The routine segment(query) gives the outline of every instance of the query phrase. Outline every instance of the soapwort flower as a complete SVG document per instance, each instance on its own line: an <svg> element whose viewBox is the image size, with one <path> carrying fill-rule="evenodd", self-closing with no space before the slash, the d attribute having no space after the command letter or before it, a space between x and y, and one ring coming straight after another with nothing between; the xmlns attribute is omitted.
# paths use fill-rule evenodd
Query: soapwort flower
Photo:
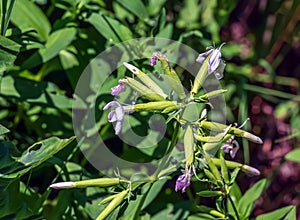
<svg viewBox="0 0 300 220"><path fill-rule="evenodd" d="M130 106L122 106L121 104L116 101L111 101L105 106L104 106L103 110L107 110L114 107L116 108L108 114L108 121L111 122L116 122L115 127L114 125L115 133L116 135L120 133L122 126L124 118L126 112L130 112Z"/></svg>
<svg viewBox="0 0 300 220"><path fill-rule="evenodd" d="M124 81L124 79L123 81L122 79L118 81L118 85L110 89L113 91L111 91L111 95L115 96L120 94L120 93L125 91L126 89L126 85Z"/></svg>
<svg viewBox="0 0 300 220"><path fill-rule="evenodd" d="M182 170L182 172L183 174L179 176L177 180L176 179L175 191L181 190L181 191L183 194L188 186L189 188L190 183L191 175L192 177L191 169L184 169L186 170Z"/></svg>
<svg viewBox="0 0 300 220"><path fill-rule="evenodd" d="M157 57L155 55L151 57L150 62L150 66L155 66L157 61Z"/></svg>
<svg viewBox="0 0 300 220"><path fill-rule="evenodd" d="M231 137L231 138L226 141L226 142L221 148L225 153L229 153L230 154L231 158L234 158L236 154L239 149L239 145L237 141L235 139L234 141L234 136Z"/></svg>
<svg viewBox="0 0 300 220"><path fill-rule="evenodd" d="M226 65L222 59L221 58L221 47L225 44L223 44L218 48L210 49L207 51L203 53L199 54L199 55L195 61L202 64L205 60L205 59L209 57L208 64L208 74L214 73L217 79L221 79L223 77L223 73Z"/></svg>

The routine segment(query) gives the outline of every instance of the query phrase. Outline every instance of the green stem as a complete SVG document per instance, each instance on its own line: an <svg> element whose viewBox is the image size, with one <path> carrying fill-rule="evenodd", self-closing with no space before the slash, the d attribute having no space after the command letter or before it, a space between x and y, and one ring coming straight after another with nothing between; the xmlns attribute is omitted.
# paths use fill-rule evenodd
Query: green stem
<svg viewBox="0 0 300 220"><path fill-rule="evenodd" d="M180 128L180 124L177 122L176 122L173 134L171 141L169 152L169 155L163 158L157 169L151 177L156 180L157 179L162 176L161 173L161 172L166 165L169 160L171 156L171 153L176 145L176 142L177 144ZM172 167L168 167L167 169L164 170L167 170L171 168L174 169L173 165Z"/></svg>
<svg viewBox="0 0 300 220"><path fill-rule="evenodd" d="M229 200L233 208L235 214L237 218L237 220L241 220L240 219L238 212L234 203L230 195L227 196L227 197Z"/></svg>
<svg viewBox="0 0 300 220"><path fill-rule="evenodd" d="M149 188L143 195L141 200L138 205L138 207L136 211L133 219L139 219L139 214L141 210L147 196L150 190L153 185L152 183Z"/></svg>

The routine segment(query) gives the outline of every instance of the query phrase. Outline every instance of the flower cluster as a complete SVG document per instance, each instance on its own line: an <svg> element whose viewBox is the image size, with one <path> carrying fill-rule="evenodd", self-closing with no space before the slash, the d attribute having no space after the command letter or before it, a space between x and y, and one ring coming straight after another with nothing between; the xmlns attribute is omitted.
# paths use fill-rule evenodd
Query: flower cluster
<svg viewBox="0 0 300 220"><path fill-rule="evenodd" d="M111 95L117 96L126 90L126 85L135 91L140 94L143 98L148 100L148 102L128 105L122 105L116 101L109 102L102 110L114 109L108 115L108 121L114 123L115 135L120 134L125 115L137 111L155 111L167 115L182 127L178 128L184 132L183 139L185 158L184 162L185 168L177 179L175 186L175 191L185 192L191 183L191 177L194 175L198 180L195 167L199 166L196 161L204 161L202 167L210 167L212 173L206 168L204 168L205 174L211 177L210 179L216 178L220 180L220 176L213 161L210 156L210 152L214 152L220 149L234 158L239 148L239 144L234 138L236 135L250 140L257 143L262 143L259 137L230 125L229 126L213 122L207 120L206 114L201 114L198 119L190 120L186 116L190 103L208 103L210 97L222 94L227 90L216 90L199 96L203 83L208 75L214 74L217 80L222 79L225 64L221 57L221 46L218 48L210 49L197 57L195 61L201 64L199 71L196 76L189 94L187 94L176 72L170 65L166 56L158 52L154 52L150 60L150 66L154 66L159 62L164 72L165 78L173 91L178 96L169 96L165 90L152 79L150 75L145 73L136 67L128 63L123 64L135 77L127 77L119 80L118 85L112 88ZM208 136L209 131L217 133L215 136ZM241 166L238 163L233 166ZM252 170L248 168L245 171Z"/></svg>

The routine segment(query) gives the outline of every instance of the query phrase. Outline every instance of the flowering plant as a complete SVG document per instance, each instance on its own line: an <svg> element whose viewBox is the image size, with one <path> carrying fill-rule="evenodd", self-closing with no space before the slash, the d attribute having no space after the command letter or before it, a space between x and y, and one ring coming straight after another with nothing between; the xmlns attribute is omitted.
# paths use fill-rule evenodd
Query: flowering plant
<svg viewBox="0 0 300 220"><path fill-rule="evenodd" d="M163 159L153 174L137 180L138 181L123 179L119 173L118 179L110 178L99 180L89 180L88 182L68 183L57 183L51 186L54 188L70 188L86 186L94 186L105 187L122 184L125 189L119 193L107 198L103 203L110 202L97 219L103 219L107 216L127 198L130 200L133 194L137 193L145 184L153 184L158 181L166 178L178 170L181 170L182 174L178 176L174 188L176 192L185 193L190 186L192 181L192 176L196 180L195 184L203 185L208 184L206 189L197 192L198 195L206 197L210 196L215 197L220 201L219 207L209 209L209 213L216 217L227 218L231 215L235 215L239 220L239 214L237 208L229 195L231 189L239 171L243 171L251 175L259 175L260 173L257 169L237 162L225 160L224 157L226 153L230 154L231 158L234 158L239 148L239 143L233 138L238 137L245 138L258 144L262 144L262 140L258 137L248 132L241 129L248 119L239 127L228 125L208 120L207 109L203 109L202 113L193 119L186 117L189 106L194 105L209 105L210 98L221 95L227 91L223 89L218 89L203 94L203 85L208 75L213 74L218 81L222 78L225 64L221 57L221 48L211 49L199 55L196 61L201 64L200 68L195 78L190 92L187 92L182 84L178 75L171 66L166 56L158 52L154 52L150 60L150 66L156 66L158 60L163 71L163 76L167 79L163 83L168 83L171 88L171 95L166 91L148 75L135 66L125 62L124 65L134 76L120 79L117 85L111 89L111 95L118 96L129 87L141 96L142 102L135 101L131 104L123 105L119 102L115 100L107 103L102 110L106 111L110 110L108 117L108 121L113 123L116 136L122 134L123 121L127 115L136 112L157 112L168 116L167 123L173 123L175 128L170 143L171 147L169 151L173 151L181 135L183 139L184 157L178 164L169 166L168 165L173 158L169 156ZM233 213L230 213L226 208L229 202L233 208ZM199 206L198 209L203 209L203 206ZM228 171L233 169L233 173ZM200 177L198 173L203 173Z"/></svg>

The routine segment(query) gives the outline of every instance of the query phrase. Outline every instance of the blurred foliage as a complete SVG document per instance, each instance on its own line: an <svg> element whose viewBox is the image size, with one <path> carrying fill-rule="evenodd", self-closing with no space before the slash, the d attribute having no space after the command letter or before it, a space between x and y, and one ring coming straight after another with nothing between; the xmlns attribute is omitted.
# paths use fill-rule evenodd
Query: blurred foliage
<svg viewBox="0 0 300 220"><path fill-rule="evenodd" d="M114 45L130 39L142 37L159 37L177 40L201 52L208 46L226 43L222 50L227 64L223 83L228 90L226 95L228 122L233 123L237 117L240 123L250 116L253 132L265 139L271 139L273 144L287 142L289 150L299 147L300 126L299 65L299 17L300 11L299 0L281 1L267 1L183 0L179 1L157 0L112 1L98 0L0 0L0 133L1 137L0 164L0 219L94 219L105 207L97 205L108 194L106 189L96 188L50 191L49 185L58 180L65 181L97 178L102 175L85 160L73 138L74 134L72 126L72 106L76 84L85 68L98 54ZM146 199L140 194L133 200L124 204L113 211L110 219L119 219L119 214L128 206L123 216L136 216L135 212L141 210L140 219L190 219L215 219L215 215L210 215L210 210L198 206L202 199L189 191L186 196L174 192L174 183L163 180L155 183ZM251 208L243 211L248 218L254 207L254 204L266 187L266 181L262 180L242 194L237 184L232 191L239 209ZM125 70L120 68L108 81L107 86L101 89L101 100L97 102L99 108L112 99L109 95L111 87L117 84L117 79L124 76ZM107 121L106 115L99 112L98 121L99 130L106 141L114 141L113 128ZM296 211L291 205L256 219L292 219ZM249 163L253 160L248 141L243 141L244 162ZM288 124L289 133L280 134L280 123L268 124L270 119ZM299 150L285 156L287 160L298 161ZM82 108L90 108L90 103L82 102ZM189 77L185 76L184 84L189 85ZM142 199L145 203L141 208L137 205ZM194 184L192 189L203 188L198 184ZM87 85L87 90L93 86Z"/></svg>

